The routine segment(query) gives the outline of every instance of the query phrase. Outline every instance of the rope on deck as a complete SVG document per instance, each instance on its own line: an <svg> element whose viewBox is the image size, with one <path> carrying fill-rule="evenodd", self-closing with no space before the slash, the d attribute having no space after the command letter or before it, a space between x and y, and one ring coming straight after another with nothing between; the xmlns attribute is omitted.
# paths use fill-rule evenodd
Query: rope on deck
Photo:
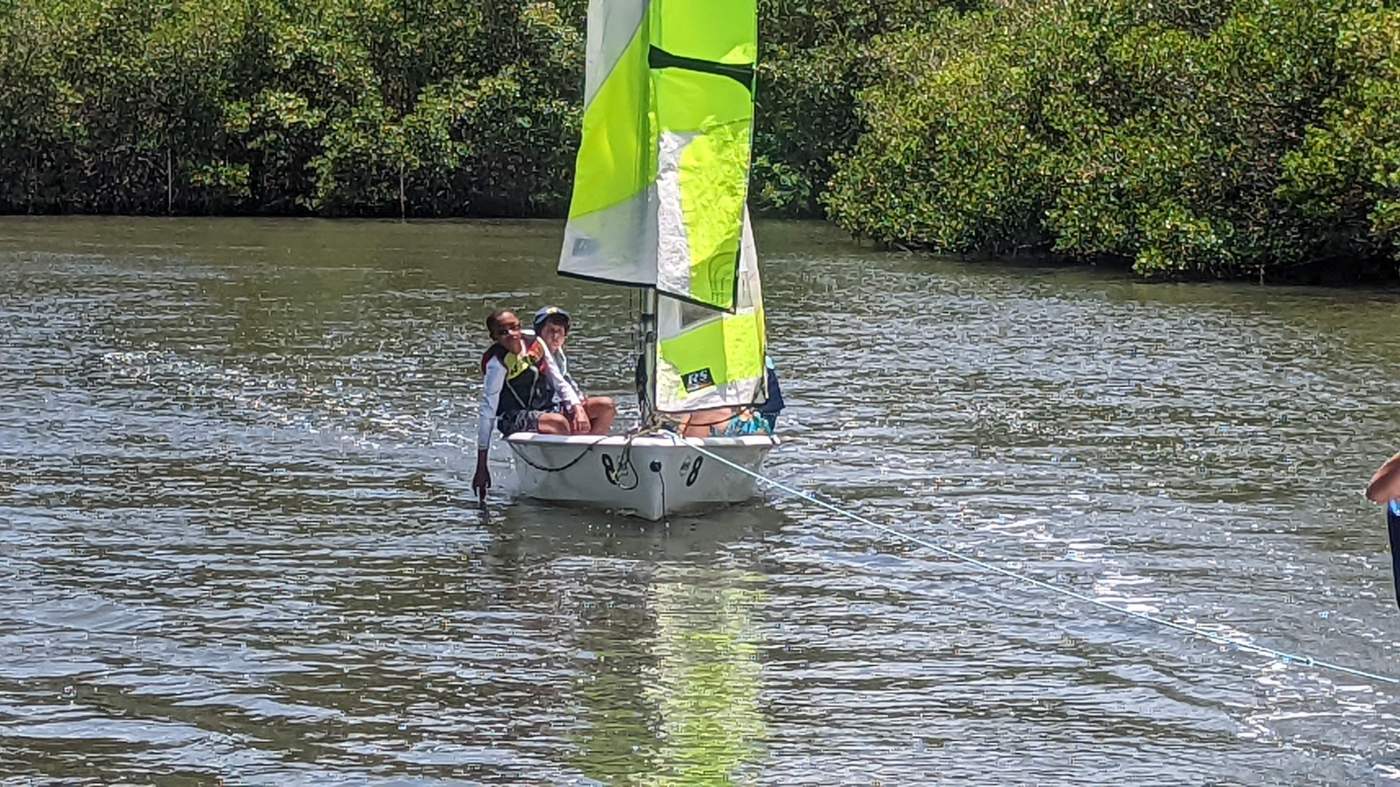
<svg viewBox="0 0 1400 787"><path fill-rule="evenodd" d="M1266 656L1280 661L1286 665L1294 664L1341 673L1393 685L1400 685L1400 678L1359 669L1301 654L1291 653L1210 631L1191 624L1132 610L1026 574L1001 567L956 550L919 538L819 499L811 494L751 470L693 443L686 442L692 449L705 456L753 478L758 481L844 518L868 526L953 559L983 570L1128 617L1197 637L1244 652Z"/></svg>

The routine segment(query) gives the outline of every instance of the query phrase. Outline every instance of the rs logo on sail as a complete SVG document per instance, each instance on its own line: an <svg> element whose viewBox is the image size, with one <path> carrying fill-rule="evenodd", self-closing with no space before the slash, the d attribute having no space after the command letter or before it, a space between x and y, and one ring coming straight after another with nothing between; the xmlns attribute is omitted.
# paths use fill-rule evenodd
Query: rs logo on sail
<svg viewBox="0 0 1400 787"><path fill-rule="evenodd" d="M685 374L682 378L682 383L687 393L690 393L700 389L714 385L713 377L710 369L708 367Z"/></svg>

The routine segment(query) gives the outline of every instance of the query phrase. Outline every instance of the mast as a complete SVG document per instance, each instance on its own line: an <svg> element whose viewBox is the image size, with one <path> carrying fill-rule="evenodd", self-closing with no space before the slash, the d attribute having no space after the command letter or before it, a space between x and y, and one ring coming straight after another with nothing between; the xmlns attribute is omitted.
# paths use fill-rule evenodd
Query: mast
<svg viewBox="0 0 1400 787"><path fill-rule="evenodd" d="M640 322L640 349L641 355L639 362L640 375L636 381L640 416L640 424L644 427L652 422L655 415L656 365L657 322L657 291L653 288L643 288Z"/></svg>
<svg viewBox="0 0 1400 787"><path fill-rule="evenodd" d="M639 377L636 382L639 408L639 428L645 429L652 423L655 416L655 402L656 346L658 339L657 324L657 311L658 295L654 284L649 287L643 287L641 300ZM638 144L637 172L649 171L649 162L656 152L647 146ZM651 103L642 103L637 106L637 129L650 128ZM650 29L652 8L651 3L646 3L641 24Z"/></svg>

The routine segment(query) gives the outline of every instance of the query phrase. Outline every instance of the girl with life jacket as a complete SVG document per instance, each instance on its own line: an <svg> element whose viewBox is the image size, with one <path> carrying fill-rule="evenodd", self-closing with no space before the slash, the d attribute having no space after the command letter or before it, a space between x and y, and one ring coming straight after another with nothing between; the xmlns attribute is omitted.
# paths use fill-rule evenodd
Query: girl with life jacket
<svg viewBox="0 0 1400 787"><path fill-rule="evenodd" d="M487 460L492 428L497 428L506 436L518 431L531 431L549 434L605 434L610 423L593 424L573 389L560 375L544 342L535 337L523 335L520 321L512 311L501 309L493 312L486 318L486 325L494 344L483 354L481 362L484 379L483 392L479 414L477 463L472 486L482 503L491 484ZM557 391L560 403L554 402Z"/></svg>

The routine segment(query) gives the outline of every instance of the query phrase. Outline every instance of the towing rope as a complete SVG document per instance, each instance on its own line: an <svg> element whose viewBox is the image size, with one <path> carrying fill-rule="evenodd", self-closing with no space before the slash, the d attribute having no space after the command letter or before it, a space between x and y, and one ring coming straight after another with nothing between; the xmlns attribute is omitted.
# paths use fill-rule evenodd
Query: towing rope
<svg viewBox="0 0 1400 787"><path fill-rule="evenodd" d="M1125 616L1197 637L1244 652L1270 657L1286 664L1298 664L1319 669L1328 670L1392 685L1400 685L1400 677L1371 672L1300 654L1291 653L1210 631L1191 624L1132 610L1026 574L1001 567L956 550L922 539L822 500L811 494L751 470L693 443L681 441L699 453L771 487L845 518L873 528L974 567Z"/></svg>

